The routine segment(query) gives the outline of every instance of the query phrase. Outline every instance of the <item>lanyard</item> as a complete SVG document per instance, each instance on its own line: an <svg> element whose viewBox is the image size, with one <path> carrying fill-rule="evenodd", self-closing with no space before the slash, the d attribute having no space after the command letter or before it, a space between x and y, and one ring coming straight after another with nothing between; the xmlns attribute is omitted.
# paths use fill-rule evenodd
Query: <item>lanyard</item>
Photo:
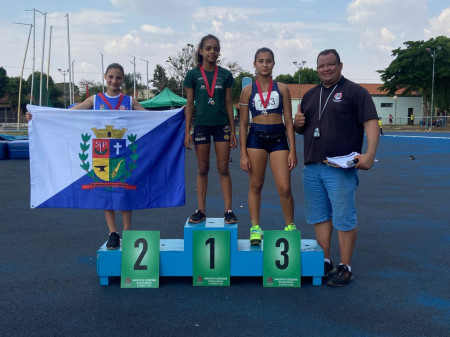
<svg viewBox="0 0 450 337"><path fill-rule="evenodd" d="M204 81L208 96L211 99L213 97L216 83L218 75L218 66L216 65L215 67L212 84L210 88L209 83L204 70L203 65L201 65L200 68L201 73Z"/></svg>
<svg viewBox="0 0 450 337"><path fill-rule="evenodd" d="M319 102L319 123L321 119L321 118L326 107L329 99L335 90L338 84L336 84L331 92L328 97L324 105L323 110L322 107L322 92L323 86L321 86Z"/></svg>
<svg viewBox="0 0 450 337"><path fill-rule="evenodd" d="M103 93L99 93L98 95L107 105L110 109L111 110L117 110L120 106L124 97L124 94L120 93L120 96L117 104L115 108L113 109L113 108L110 103L104 95Z"/></svg>
<svg viewBox="0 0 450 337"><path fill-rule="evenodd" d="M273 85L273 81L271 78L269 85L267 96L265 100L264 100L261 86L258 80L256 80L256 84L261 102L262 105L264 109L266 109L269 102L272 90Z"/></svg>

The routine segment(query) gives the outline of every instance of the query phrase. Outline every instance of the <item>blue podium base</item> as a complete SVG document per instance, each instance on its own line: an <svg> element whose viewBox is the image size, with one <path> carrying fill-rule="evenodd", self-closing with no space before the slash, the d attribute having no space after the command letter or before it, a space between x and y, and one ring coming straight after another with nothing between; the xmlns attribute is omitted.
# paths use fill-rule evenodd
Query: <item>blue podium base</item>
<svg viewBox="0 0 450 337"><path fill-rule="evenodd" d="M209 218L198 224L191 224L186 221L184 228L184 239L160 239L160 276L192 276L193 272L192 255L193 231L198 230L226 230L230 231L231 276L263 276L263 242L261 246L251 246L249 240L237 240L237 224L228 225L224 223L223 218ZM324 269L324 254L322 249L318 244L316 240L308 239L301 239L301 277L312 277L312 281L313 285L321 285ZM121 247L116 250L106 250L106 241L97 252L97 273L100 279L100 285L109 285L109 277L121 276L121 263L122 251Z"/></svg>

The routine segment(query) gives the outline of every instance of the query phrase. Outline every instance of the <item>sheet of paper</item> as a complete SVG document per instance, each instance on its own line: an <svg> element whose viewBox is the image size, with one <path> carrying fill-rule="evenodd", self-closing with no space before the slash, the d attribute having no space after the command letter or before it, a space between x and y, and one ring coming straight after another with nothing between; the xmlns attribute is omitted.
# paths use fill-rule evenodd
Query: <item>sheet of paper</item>
<svg viewBox="0 0 450 337"><path fill-rule="evenodd" d="M349 168L354 166L354 164L350 165L347 165L348 162L353 160L355 158L353 157L360 154L357 152L353 152L349 154L344 156L331 157L327 157L328 162L336 165L343 168Z"/></svg>

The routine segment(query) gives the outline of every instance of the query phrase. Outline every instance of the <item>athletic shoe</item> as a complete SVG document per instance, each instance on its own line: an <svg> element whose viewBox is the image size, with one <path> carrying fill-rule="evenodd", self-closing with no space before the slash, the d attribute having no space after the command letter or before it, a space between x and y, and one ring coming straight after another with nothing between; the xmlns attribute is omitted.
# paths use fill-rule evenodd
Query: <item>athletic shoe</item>
<svg viewBox="0 0 450 337"><path fill-rule="evenodd" d="M259 226L260 225L255 225L254 221L251 222L250 235L250 241L251 245L260 245L263 233L263 232Z"/></svg>
<svg viewBox="0 0 450 337"><path fill-rule="evenodd" d="M199 209L197 210L196 210L194 214L189 218L188 222L191 223L199 223L205 220L206 219L206 215Z"/></svg>
<svg viewBox="0 0 450 337"><path fill-rule="evenodd" d="M324 265L324 276L322 277L327 278L329 276L336 274L337 271L330 260L330 262L326 262L325 260Z"/></svg>
<svg viewBox="0 0 450 337"><path fill-rule="evenodd" d="M120 246L120 237L118 233L117 232L113 232L109 234L109 236L108 240L106 244L106 248L109 250L113 250L119 248Z"/></svg>
<svg viewBox="0 0 450 337"><path fill-rule="evenodd" d="M225 223L229 224L233 224L237 223L237 218L233 212L232 210L228 210L224 215L224 219Z"/></svg>
<svg viewBox="0 0 450 337"><path fill-rule="evenodd" d="M335 274L330 276L330 277L327 282L327 285L336 287L343 286L349 283L353 280L353 276L351 271L350 271L346 265L339 265Z"/></svg>
<svg viewBox="0 0 450 337"><path fill-rule="evenodd" d="M285 231L292 231L297 230L295 225L296 224L293 223L289 224L289 225L285 227Z"/></svg>

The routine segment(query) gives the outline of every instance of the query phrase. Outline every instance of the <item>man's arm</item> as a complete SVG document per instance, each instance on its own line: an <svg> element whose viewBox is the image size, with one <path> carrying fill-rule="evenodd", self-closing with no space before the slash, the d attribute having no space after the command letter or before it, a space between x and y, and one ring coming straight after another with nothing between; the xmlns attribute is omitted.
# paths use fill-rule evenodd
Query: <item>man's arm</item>
<svg viewBox="0 0 450 337"><path fill-rule="evenodd" d="M366 135L367 141L367 149L366 153L354 157L360 161L354 166L358 169L367 170L373 166L375 159L376 152L379 140L380 134L378 123L378 119L370 119L363 123Z"/></svg>

